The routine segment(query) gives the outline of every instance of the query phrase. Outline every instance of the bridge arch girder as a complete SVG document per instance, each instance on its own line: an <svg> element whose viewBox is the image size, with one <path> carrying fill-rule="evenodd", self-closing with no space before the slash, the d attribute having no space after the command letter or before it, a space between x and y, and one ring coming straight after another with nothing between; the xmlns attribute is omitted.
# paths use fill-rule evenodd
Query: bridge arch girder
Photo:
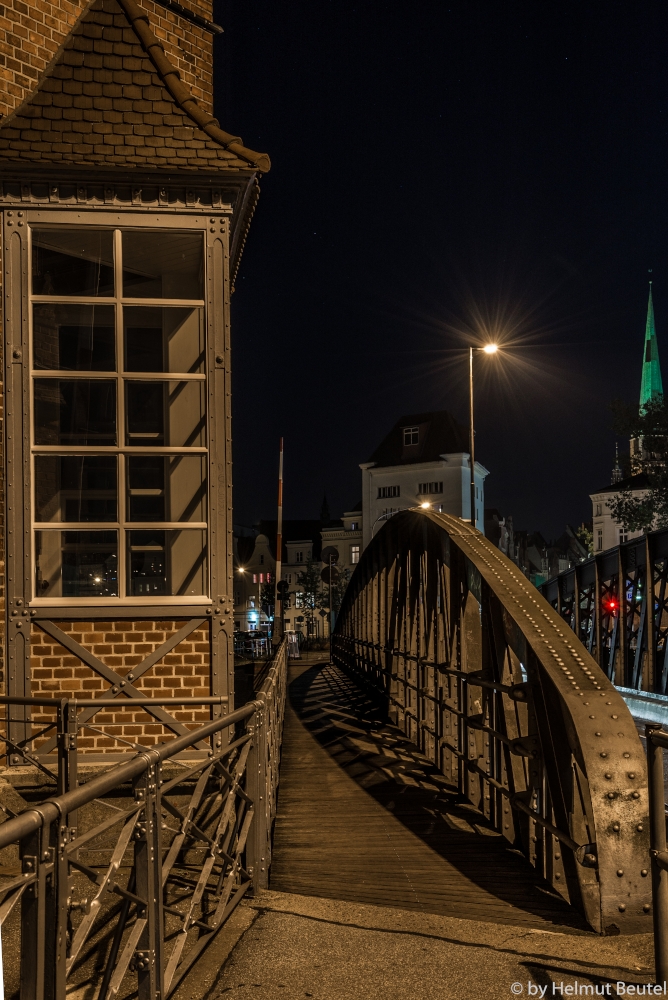
<svg viewBox="0 0 668 1000"><path fill-rule="evenodd" d="M612 934L651 931L651 886L649 876L649 825L645 755L632 718L618 691L558 614L511 561L472 527L455 517L430 511L406 511L391 517L367 547L347 589L333 638L333 660L383 697L389 716L437 766L446 779L482 811L497 832L522 850L557 892L579 909L596 932Z"/></svg>

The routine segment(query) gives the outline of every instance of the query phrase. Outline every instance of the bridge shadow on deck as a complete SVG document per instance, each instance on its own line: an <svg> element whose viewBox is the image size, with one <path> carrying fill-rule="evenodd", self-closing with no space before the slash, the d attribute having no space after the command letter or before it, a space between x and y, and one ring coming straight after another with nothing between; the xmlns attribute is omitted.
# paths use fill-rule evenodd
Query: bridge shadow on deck
<svg viewBox="0 0 668 1000"><path fill-rule="evenodd" d="M460 796L397 728L384 722L378 707L339 669L327 663L305 664L291 663L270 886L274 890L418 910L443 915L545 929L588 930L584 920L539 878L529 863L492 830L480 813Z"/></svg>

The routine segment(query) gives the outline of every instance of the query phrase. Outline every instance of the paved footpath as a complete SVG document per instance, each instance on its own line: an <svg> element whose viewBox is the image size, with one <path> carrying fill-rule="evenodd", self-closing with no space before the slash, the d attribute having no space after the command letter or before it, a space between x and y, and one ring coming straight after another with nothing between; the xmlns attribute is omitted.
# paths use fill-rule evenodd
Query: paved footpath
<svg viewBox="0 0 668 1000"><path fill-rule="evenodd" d="M586 930L583 921L544 885L526 863L488 829L479 814L441 784L434 768L392 727L383 723L358 689L332 667L311 661L292 664L270 890L240 905L173 1000L299 1000L499 1000L512 997L617 996L617 983L646 984L653 982L652 935L603 939Z"/></svg>
<svg viewBox="0 0 668 1000"><path fill-rule="evenodd" d="M310 996L317 1000L500 1000L517 996L558 996L617 995L616 983L643 984L652 982L652 936L605 938L572 930L566 933L459 919L440 915L270 891L241 905L234 917L241 939L225 960L216 941L205 955L197 983L191 981L182 999L295 1000ZM578 993L565 993L566 986L575 986Z"/></svg>

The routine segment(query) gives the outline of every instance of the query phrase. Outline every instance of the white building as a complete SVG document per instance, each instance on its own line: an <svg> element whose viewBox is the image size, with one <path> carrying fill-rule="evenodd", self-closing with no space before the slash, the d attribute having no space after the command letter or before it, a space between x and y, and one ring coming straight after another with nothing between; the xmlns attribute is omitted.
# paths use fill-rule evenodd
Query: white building
<svg viewBox="0 0 668 1000"><path fill-rule="evenodd" d="M345 512L340 520L334 521L327 527L322 529L321 533L323 550L333 547L338 553L337 567L343 571L347 570L351 576L360 559L363 543L362 520L362 507L361 502L354 511Z"/></svg>
<svg viewBox="0 0 668 1000"><path fill-rule="evenodd" d="M447 410L402 416L367 462L361 464L363 492L362 506L363 544L364 549L388 517L399 511L429 502L438 510L469 520L471 515L470 504L470 457L468 449L468 429L458 423ZM475 462L476 503L476 527L484 533L484 481L489 472L480 463Z"/></svg>
<svg viewBox="0 0 668 1000"><path fill-rule="evenodd" d="M607 501L624 490L631 490L639 499L645 495L649 486L647 477L643 472L629 478L618 481L591 494L593 538L594 552L600 552L619 545L633 538L643 535L643 530L630 531L626 529L613 518Z"/></svg>

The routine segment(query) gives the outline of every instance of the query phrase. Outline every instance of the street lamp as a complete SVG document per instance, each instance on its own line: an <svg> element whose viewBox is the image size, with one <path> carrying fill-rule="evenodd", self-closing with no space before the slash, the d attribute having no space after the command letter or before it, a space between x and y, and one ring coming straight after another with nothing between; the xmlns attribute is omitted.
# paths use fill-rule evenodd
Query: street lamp
<svg viewBox="0 0 668 1000"><path fill-rule="evenodd" d="M470 421L469 426L470 460L470 523L475 529L476 525L475 469L474 446L474 415L473 392L473 361L474 351L481 351L489 355L495 354L498 350L498 346L494 343L489 343L482 347L469 347L469 383Z"/></svg>

